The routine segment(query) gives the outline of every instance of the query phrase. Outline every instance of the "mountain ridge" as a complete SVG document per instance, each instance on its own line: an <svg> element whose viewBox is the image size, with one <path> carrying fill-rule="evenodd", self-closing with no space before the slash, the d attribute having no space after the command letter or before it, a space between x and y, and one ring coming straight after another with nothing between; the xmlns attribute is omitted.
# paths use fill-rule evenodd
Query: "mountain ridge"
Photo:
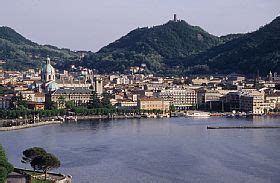
<svg viewBox="0 0 280 183"><path fill-rule="evenodd" d="M142 63L147 65L146 73L152 73L162 75L181 75L205 73L234 73L251 74L260 71L261 74L266 74L270 69L274 72L280 72L280 17L278 16L271 22L250 33L240 34L231 34L219 37L210 34L198 26L193 26L182 20L178 21L170 21L162 25L134 29L119 39L105 46L95 53L91 52L87 52L84 58L80 61L80 53L72 51L68 49L61 49L51 45L39 45L24 37L9 27L0 27L0 59L8 61L4 66L8 69L21 69L40 66L47 57L51 57L57 68L66 69L66 67L72 64L84 66L95 69L101 73L124 72L128 70L130 66L140 66Z"/></svg>

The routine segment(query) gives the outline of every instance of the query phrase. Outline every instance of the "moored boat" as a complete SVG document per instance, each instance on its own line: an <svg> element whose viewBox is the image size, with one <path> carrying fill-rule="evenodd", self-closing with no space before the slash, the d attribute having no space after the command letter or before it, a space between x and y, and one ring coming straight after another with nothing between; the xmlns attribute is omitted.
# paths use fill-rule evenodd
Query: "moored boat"
<svg viewBox="0 0 280 183"><path fill-rule="evenodd" d="M204 112L190 112L186 114L186 117L198 117L202 118L203 116L203 118L208 117L210 117L210 113Z"/></svg>

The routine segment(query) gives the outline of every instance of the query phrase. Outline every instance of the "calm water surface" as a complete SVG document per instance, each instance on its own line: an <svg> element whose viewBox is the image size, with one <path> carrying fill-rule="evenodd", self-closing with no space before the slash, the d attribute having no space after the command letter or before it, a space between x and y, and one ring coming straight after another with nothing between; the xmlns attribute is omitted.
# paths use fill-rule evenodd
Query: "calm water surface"
<svg viewBox="0 0 280 183"><path fill-rule="evenodd" d="M33 128L16 131L0 133L0 140L7 152L10 161L16 166L25 167L20 162L22 151L29 147L39 146L44 148L58 156L62 163L62 167L57 171L72 175L75 183L108 182L124 183L129 182L205 182L213 183L222 182L253 182L280 182L280 129L242 129L220 130L207 130L206 125L280 125L280 118L270 118L239 119L217 118L199 119L183 118L173 118L169 119L146 119L99 121L88 121Z"/></svg>

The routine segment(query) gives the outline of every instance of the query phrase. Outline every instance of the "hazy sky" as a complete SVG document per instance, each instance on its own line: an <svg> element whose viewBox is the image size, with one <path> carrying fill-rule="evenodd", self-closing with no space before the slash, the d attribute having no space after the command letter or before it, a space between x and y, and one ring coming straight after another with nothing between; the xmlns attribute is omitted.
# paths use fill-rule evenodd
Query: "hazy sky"
<svg viewBox="0 0 280 183"><path fill-rule="evenodd" d="M51 44L60 47L70 48L74 50L88 50L95 51L102 47L126 34L133 29L138 27L158 25L165 23L172 18L174 12L178 14L179 19L183 19L193 25L197 25L209 32L215 35L223 35L231 33L246 32L255 30L260 26L272 21L280 12L280 0L0 0L0 25L10 26L23 35L35 42L42 44Z"/></svg>

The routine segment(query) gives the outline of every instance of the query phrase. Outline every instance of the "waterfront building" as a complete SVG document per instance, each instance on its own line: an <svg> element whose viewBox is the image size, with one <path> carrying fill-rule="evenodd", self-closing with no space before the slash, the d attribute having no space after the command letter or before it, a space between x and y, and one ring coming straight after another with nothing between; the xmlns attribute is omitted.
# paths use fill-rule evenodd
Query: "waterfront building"
<svg viewBox="0 0 280 183"><path fill-rule="evenodd" d="M201 90L197 90L197 102L199 105L208 103L209 102L215 102L220 101L221 94L216 90L211 90L203 89Z"/></svg>
<svg viewBox="0 0 280 183"><path fill-rule="evenodd" d="M270 103L265 101L265 97L264 92L260 92L255 90L247 90L247 92L231 92L226 95L223 99L225 104L228 104L229 108L229 112L230 111L249 112L255 115L259 115L267 113L272 107Z"/></svg>
<svg viewBox="0 0 280 183"><path fill-rule="evenodd" d="M137 101L127 100L121 100L117 102L116 105L117 108L126 109L137 109L138 107L138 103Z"/></svg>
<svg viewBox="0 0 280 183"><path fill-rule="evenodd" d="M65 105L67 101L73 101L77 107L78 106L79 106L87 104L90 100L92 96L92 91L91 89L83 88L61 88L49 94L46 100L49 106L51 103L52 102L56 104L58 108L65 108Z"/></svg>
<svg viewBox="0 0 280 183"><path fill-rule="evenodd" d="M158 93L156 95L166 101L170 101L170 105L174 105L174 107L178 110L184 110L189 109L196 106L197 104L197 93L195 90L181 89L165 89L167 90L162 90Z"/></svg>
<svg viewBox="0 0 280 183"><path fill-rule="evenodd" d="M280 106L280 92L274 92L276 93L272 93L265 95L265 101L270 104L271 108L276 109L274 108L278 108L279 110Z"/></svg>
<svg viewBox="0 0 280 183"><path fill-rule="evenodd" d="M170 102L159 98L140 98L138 101L138 106L140 110L145 110L149 111L154 110L160 110L166 112L168 112L170 107Z"/></svg>
<svg viewBox="0 0 280 183"><path fill-rule="evenodd" d="M241 93L239 92L230 92L225 95L226 96L221 97L221 100L227 105L228 109L228 111L232 112L233 111L240 111L240 97Z"/></svg>

